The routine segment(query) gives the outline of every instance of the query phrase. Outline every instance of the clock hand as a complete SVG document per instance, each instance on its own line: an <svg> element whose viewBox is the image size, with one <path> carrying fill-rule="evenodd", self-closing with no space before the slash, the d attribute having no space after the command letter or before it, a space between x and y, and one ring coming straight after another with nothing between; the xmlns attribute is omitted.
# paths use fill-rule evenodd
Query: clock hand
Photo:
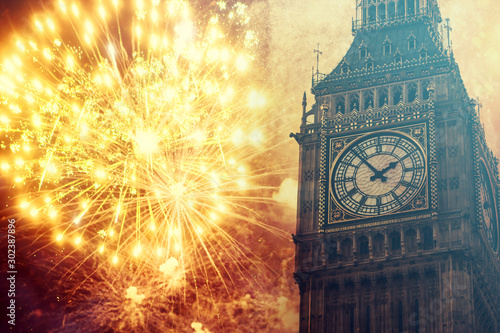
<svg viewBox="0 0 500 333"><path fill-rule="evenodd" d="M396 161L389 163L389 166L383 169L379 172L377 172L369 179L372 181L377 180L375 179L380 178L382 182L386 182L387 178L384 174L391 169L394 169L396 166L398 162Z"/></svg>
<svg viewBox="0 0 500 333"><path fill-rule="evenodd" d="M388 167L387 167L380 171L382 175L388 171L388 170L393 169L395 168L398 162L396 161L392 162L390 162Z"/></svg>
<svg viewBox="0 0 500 333"><path fill-rule="evenodd" d="M356 152L356 156L364 163L376 174L380 173L379 172L378 170L373 167L370 163L358 154Z"/></svg>

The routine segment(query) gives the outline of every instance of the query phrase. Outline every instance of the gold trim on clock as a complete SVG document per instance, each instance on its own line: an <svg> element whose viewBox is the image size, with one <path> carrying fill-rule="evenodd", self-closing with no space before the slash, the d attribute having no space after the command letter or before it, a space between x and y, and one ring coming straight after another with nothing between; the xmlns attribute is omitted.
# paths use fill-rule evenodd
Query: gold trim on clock
<svg viewBox="0 0 500 333"><path fill-rule="evenodd" d="M394 213L402 209L410 203L420 192L427 180L427 159L426 152L418 141L406 134L396 130L384 130L365 135L355 139L347 145L339 153L331 165L329 186L331 195L337 207L341 209L348 214L359 217L376 217Z"/></svg>

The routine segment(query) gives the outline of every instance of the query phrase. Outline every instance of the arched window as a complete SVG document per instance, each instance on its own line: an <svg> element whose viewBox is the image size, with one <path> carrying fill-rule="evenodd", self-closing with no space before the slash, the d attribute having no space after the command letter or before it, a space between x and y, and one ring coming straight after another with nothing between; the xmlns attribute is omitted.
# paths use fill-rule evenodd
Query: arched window
<svg viewBox="0 0 500 333"><path fill-rule="evenodd" d="M429 82L428 82L424 84L422 88L423 88L422 91L422 96L423 100L428 100L429 98L429 92L427 88L428 88L429 84Z"/></svg>
<svg viewBox="0 0 500 333"><path fill-rule="evenodd" d="M341 66L341 74L348 74L349 70L349 66L348 64L344 62Z"/></svg>
<svg viewBox="0 0 500 333"><path fill-rule="evenodd" d="M395 3L396 2L391 1L388 5L388 19L392 19L396 16Z"/></svg>
<svg viewBox="0 0 500 333"><path fill-rule="evenodd" d="M351 239L349 238L347 238L342 241L341 246L342 256L344 261L351 261L353 258L353 243Z"/></svg>
<svg viewBox="0 0 500 333"><path fill-rule="evenodd" d="M400 233L396 231L392 231L389 236L391 252L396 253L400 253L401 249L401 240Z"/></svg>
<svg viewBox="0 0 500 333"><path fill-rule="evenodd" d="M402 17L406 16L405 15L405 0L398 0L397 7L397 16Z"/></svg>
<svg viewBox="0 0 500 333"><path fill-rule="evenodd" d="M402 56L398 54L398 56L397 54L394 58L394 64L397 66L402 66Z"/></svg>
<svg viewBox="0 0 500 333"><path fill-rule="evenodd" d="M385 238L382 234L378 233L373 238L373 253L374 257L383 257L385 254L385 247L384 249Z"/></svg>
<svg viewBox="0 0 500 333"><path fill-rule="evenodd" d="M403 101L403 91L402 86L398 86L400 85L393 87L392 92L392 101L394 105L398 104L398 103Z"/></svg>
<svg viewBox="0 0 500 333"><path fill-rule="evenodd" d="M416 48L416 39L412 32L408 38L408 50L415 50Z"/></svg>
<svg viewBox="0 0 500 333"><path fill-rule="evenodd" d="M383 88L379 90L378 95L378 107L381 107L388 104L388 97L387 88Z"/></svg>
<svg viewBox="0 0 500 333"><path fill-rule="evenodd" d="M415 9L414 0L407 0L407 16L411 16L415 15Z"/></svg>
<svg viewBox="0 0 500 333"><path fill-rule="evenodd" d="M427 51L423 50L419 52L419 60L422 61L426 61L428 56Z"/></svg>
<svg viewBox="0 0 500 333"><path fill-rule="evenodd" d="M386 19L385 15L386 7L384 3L382 3L378 6L379 20L380 21L384 21Z"/></svg>
<svg viewBox="0 0 500 333"><path fill-rule="evenodd" d="M417 88L417 84L415 83L410 83L407 87L407 91L408 95L407 98L408 102L412 103L417 97L418 90Z"/></svg>
<svg viewBox="0 0 500 333"><path fill-rule="evenodd" d="M370 5L368 12L368 16L369 22L375 22L376 20L376 8L373 4L371 7Z"/></svg>
<svg viewBox="0 0 500 333"><path fill-rule="evenodd" d="M333 240L334 241L329 242L328 247L328 264L332 264L336 262L337 262L337 242Z"/></svg>
<svg viewBox="0 0 500 333"><path fill-rule="evenodd" d="M383 53L384 55L388 55L391 54L391 45L390 43L386 43L385 45L384 43L383 49Z"/></svg>
<svg viewBox="0 0 500 333"><path fill-rule="evenodd" d="M422 229L423 241L423 245L422 246L424 250L428 250L433 249L434 245L433 235L433 231L432 227L428 226L427 226L423 228Z"/></svg>
<svg viewBox="0 0 500 333"><path fill-rule="evenodd" d="M345 114L345 100L344 96L338 96L335 101L335 113L338 113Z"/></svg>
<svg viewBox="0 0 500 333"><path fill-rule="evenodd" d="M356 110L359 111L359 107L360 103L359 98L359 93L354 93L349 96L350 107L350 111Z"/></svg>
<svg viewBox="0 0 500 333"><path fill-rule="evenodd" d="M357 242L358 244L357 243L358 250L357 248L359 260L360 259L365 259L369 257L369 241L367 237L366 236L362 236L358 238Z"/></svg>
<svg viewBox="0 0 500 333"><path fill-rule="evenodd" d="M406 252L408 253L412 253L417 251L417 243L416 232L414 229L410 229L405 232L405 240Z"/></svg>
<svg viewBox="0 0 500 333"><path fill-rule="evenodd" d="M365 110L369 108L370 107L374 108L374 102L373 91L369 90L365 91L364 91L363 95L364 101L364 108Z"/></svg>
<svg viewBox="0 0 500 333"><path fill-rule="evenodd" d="M363 47L359 49L359 59L366 59L367 55L367 49L364 47Z"/></svg>

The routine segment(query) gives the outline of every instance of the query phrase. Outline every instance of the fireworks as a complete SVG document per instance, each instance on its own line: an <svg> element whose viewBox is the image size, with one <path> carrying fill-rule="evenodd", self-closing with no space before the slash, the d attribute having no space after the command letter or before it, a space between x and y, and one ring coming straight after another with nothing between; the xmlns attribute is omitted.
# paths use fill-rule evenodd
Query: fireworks
<svg viewBox="0 0 500 333"><path fill-rule="evenodd" d="M72 266L71 274L78 274L88 259L98 263L98 269L130 269L134 277L145 276L157 288L184 289L188 274L203 281L217 277L225 284L225 268L219 264L226 258L236 261L243 252L226 229L227 223L258 223L247 205L258 198L258 187L251 184L255 174L248 170L252 159L265 142L259 126L267 99L253 84L251 73L258 40L255 33L248 28L249 18L243 3L218 1L205 6L202 16L184 0L122 2L111 0L86 3L59 1L51 8L32 17L33 31L29 37L19 36L14 41L16 50L5 55L0 71L0 130L4 143L0 171L11 180L17 195L15 202L24 221L50 237L51 246L65 247L82 260ZM131 299L140 305L149 295L140 294L141 286L128 284L117 292L123 300ZM235 264L236 271L245 269Z"/></svg>

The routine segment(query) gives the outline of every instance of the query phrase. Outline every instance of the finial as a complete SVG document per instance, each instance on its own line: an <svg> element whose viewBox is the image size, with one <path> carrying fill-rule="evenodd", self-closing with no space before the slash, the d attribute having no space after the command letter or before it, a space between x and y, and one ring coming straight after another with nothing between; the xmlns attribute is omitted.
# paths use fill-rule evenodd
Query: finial
<svg viewBox="0 0 500 333"><path fill-rule="evenodd" d="M307 106L307 101L306 92L304 91L302 103L303 106Z"/></svg>
<svg viewBox="0 0 500 333"><path fill-rule="evenodd" d="M317 53L317 61L316 74L319 74L319 56L323 54L322 53L319 48L320 44L318 42L317 47L317 49L316 49L312 52Z"/></svg>

